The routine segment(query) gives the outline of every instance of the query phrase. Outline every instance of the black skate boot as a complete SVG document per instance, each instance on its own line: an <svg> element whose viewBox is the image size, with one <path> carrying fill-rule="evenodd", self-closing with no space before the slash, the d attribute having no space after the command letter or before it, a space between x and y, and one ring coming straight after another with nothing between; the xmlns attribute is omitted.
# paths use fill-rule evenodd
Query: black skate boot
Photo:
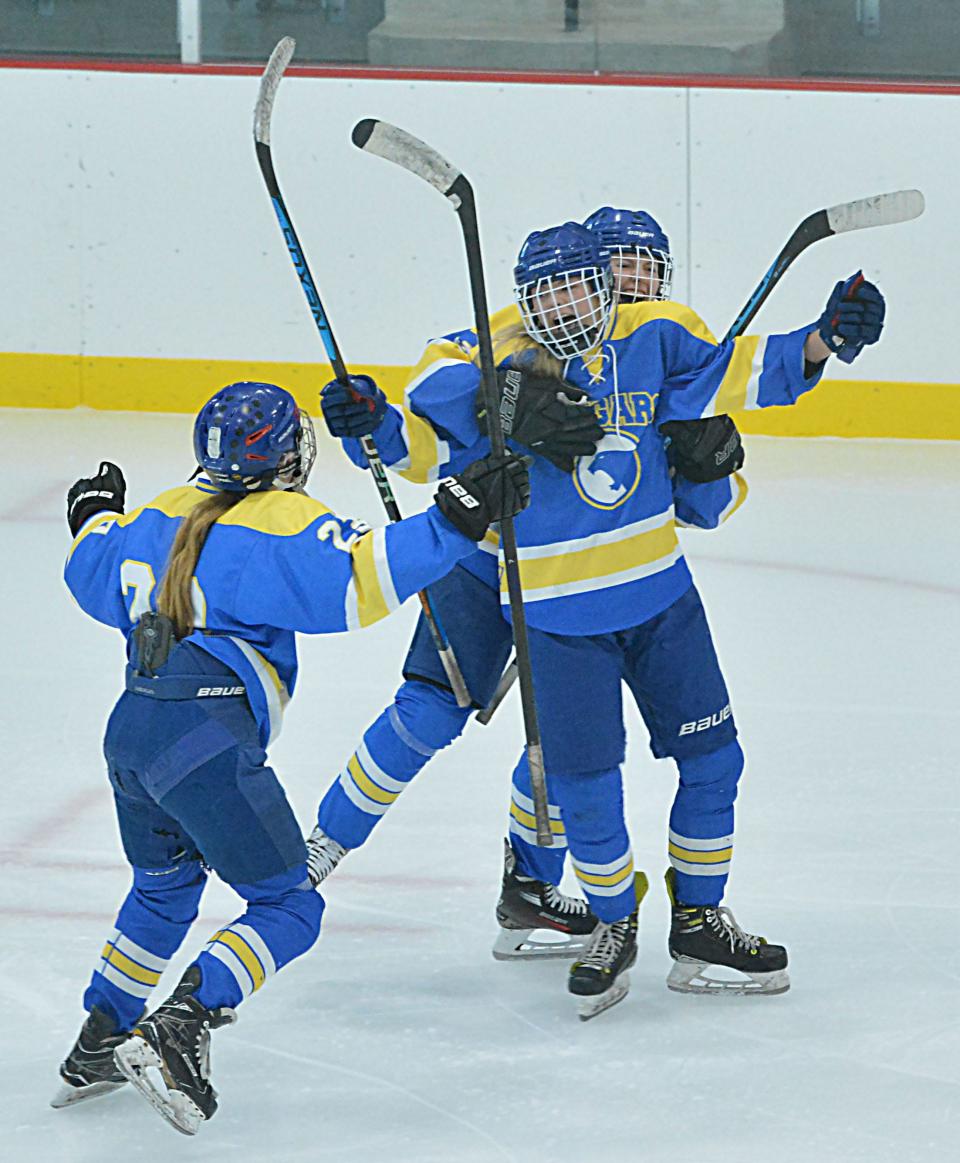
<svg viewBox="0 0 960 1163"><path fill-rule="evenodd" d="M568 991L582 999L578 1007L580 1020L587 1021L622 1001L629 989L628 971L636 961L637 951L638 911L648 887L646 875L638 871L635 876L637 906L627 918L608 924L598 921L585 953L571 967L568 979Z"/></svg>
<svg viewBox="0 0 960 1163"><path fill-rule="evenodd" d="M151 1015L138 1023L128 1040L115 1051L115 1061L121 1072L174 1128L187 1135L195 1134L202 1122L211 1118L217 1109L217 1095L209 1080L209 1030L235 1022L236 1012L228 1006L209 1011L193 996L201 982L200 969L191 965L170 998Z"/></svg>
<svg viewBox="0 0 960 1163"><path fill-rule="evenodd" d="M337 866L349 850L345 848L330 837L317 825L306 840L308 875L313 887L318 887Z"/></svg>
<svg viewBox="0 0 960 1163"><path fill-rule="evenodd" d="M51 1100L51 1106L58 1109L112 1092L125 1084L126 1079L114 1063L114 1050L130 1036L129 1032L117 1032L114 1019L94 1005L73 1047L60 1068L61 1086Z"/></svg>
<svg viewBox="0 0 960 1163"><path fill-rule="evenodd" d="M493 957L498 960L573 957L582 952L598 922L585 900L563 894L554 885L519 874L516 870L516 855L509 841L504 840L504 867L501 893L495 911L501 930L493 949Z"/></svg>
<svg viewBox="0 0 960 1163"><path fill-rule="evenodd" d="M677 992L745 995L752 994L779 994L788 991L787 952L783 946L770 944L764 938L746 933L740 928L729 908L685 905L676 901L672 867L665 877L672 906L672 917L668 951L675 962L667 979L668 987Z"/></svg>

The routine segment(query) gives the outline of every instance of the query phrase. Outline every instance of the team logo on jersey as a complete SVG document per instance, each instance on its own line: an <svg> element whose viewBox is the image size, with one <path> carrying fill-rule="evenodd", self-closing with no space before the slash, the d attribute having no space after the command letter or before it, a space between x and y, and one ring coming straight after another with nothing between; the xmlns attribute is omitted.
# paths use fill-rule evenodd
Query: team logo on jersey
<svg viewBox="0 0 960 1163"><path fill-rule="evenodd" d="M579 457L573 475L574 484L582 499L593 507L604 510L612 510L625 503L637 488L641 475L641 461L637 450L639 442L638 438L627 432L606 432L592 457Z"/></svg>

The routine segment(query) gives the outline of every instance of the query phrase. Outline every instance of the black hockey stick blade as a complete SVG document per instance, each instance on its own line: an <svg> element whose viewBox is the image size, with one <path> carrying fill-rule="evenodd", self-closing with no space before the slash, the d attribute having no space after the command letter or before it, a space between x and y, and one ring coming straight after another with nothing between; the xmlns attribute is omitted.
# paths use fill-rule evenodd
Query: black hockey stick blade
<svg viewBox="0 0 960 1163"><path fill-rule="evenodd" d="M273 107L280 82L294 54L296 43L292 37L287 36L282 38L274 48L262 75L254 113L254 135L256 142L270 146L270 129Z"/></svg>
<svg viewBox="0 0 960 1163"><path fill-rule="evenodd" d="M725 342L742 334L782 276L799 255L814 243L832 235L879 226L891 225L916 219L924 212L925 204L923 194L917 189L907 189L863 198L816 211L803 220L795 230L738 315L724 337Z"/></svg>

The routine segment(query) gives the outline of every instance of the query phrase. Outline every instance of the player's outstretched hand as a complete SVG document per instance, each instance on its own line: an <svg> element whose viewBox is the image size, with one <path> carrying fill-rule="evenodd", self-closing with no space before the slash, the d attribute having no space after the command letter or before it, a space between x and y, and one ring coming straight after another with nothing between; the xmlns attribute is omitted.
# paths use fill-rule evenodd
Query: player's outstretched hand
<svg viewBox="0 0 960 1163"><path fill-rule="evenodd" d="M515 368L499 368L497 375L505 435L535 453L543 456L563 472L572 473L576 457L592 455L604 433L596 414L594 403L583 390L560 379ZM487 413L481 392L477 402L477 420L482 432L488 433Z"/></svg>
<svg viewBox="0 0 960 1163"><path fill-rule="evenodd" d="M817 329L825 344L843 362L852 363L866 345L876 343L881 335L885 313L885 300L878 287L864 278L861 270L845 280L837 283L817 324Z"/></svg>
<svg viewBox="0 0 960 1163"><path fill-rule="evenodd" d="M320 393L321 407L328 430L336 438L359 438L373 433L380 425L386 412L387 404L386 396L371 377L364 375L350 375L348 385L335 380L327 384Z"/></svg>
<svg viewBox="0 0 960 1163"><path fill-rule="evenodd" d="M669 421L663 424L660 431L667 440L667 457L672 468L681 476L694 483L703 483L719 480L739 470L744 462L744 450L739 432L733 420L727 414L707 418L682 421Z"/></svg>
<svg viewBox="0 0 960 1163"><path fill-rule="evenodd" d="M105 511L124 513L126 483L121 468L110 462L102 462L96 476L78 479L69 489L67 495L67 518L71 533L75 537L88 518L97 513Z"/></svg>
<svg viewBox="0 0 960 1163"><path fill-rule="evenodd" d="M448 477L441 481L435 497L436 504L442 514L460 531L473 540L481 541L491 523L516 514L526 508L530 500L530 484L526 459L509 452L505 457L490 456L472 463L459 475Z"/></svg>

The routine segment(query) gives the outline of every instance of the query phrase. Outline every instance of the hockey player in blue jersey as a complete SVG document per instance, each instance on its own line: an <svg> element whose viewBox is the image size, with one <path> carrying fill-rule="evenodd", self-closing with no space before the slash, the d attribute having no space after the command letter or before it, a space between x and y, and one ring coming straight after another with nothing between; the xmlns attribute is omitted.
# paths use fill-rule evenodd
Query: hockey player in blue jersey
<svg viewBox="0 0 960 1163"><path fill-rule="evenodd" d="M457 706L422 618L403 667L404 681L393 702L366 732L362 743L320 803L317 826L308 842L311 876L322 881L350 849L359 846L433 754L459 736L471 711ZM553 807L555 847L539 861L536 876L527 857L528 845L535 842L528 788L517 782L511 798L508 835L528 842L522 845L505 844L505 868L497 915L501 930L494 957L570 957L582 950L597 921L583 899L559 892L566 846L558 808ZM486 703L511 647L511 636L499 608L495 542L431 588L431 597L464 670L477 707ZM677 521L692 526L712 528L738 508L747 490L742 478L724 479L743 462L735 428L727 417L675 424L695 435L696 450L678 438L674 447L690 450L673 482ZM609 246L618 301L624 304L669 299L673 265L667 236L647 213L602 207L584 224ZM592 411L571 403L552 378L535 397L528 378L523 412L515 418L515 435L563 471L573 472L575 456L619 443L615 433L605 434ZM385 399L368 381L357 384L356 398L340 384L330 384L323 393L324 412L333 435L346 439L347 450L359 464L363 461L354 437L378 429L388 413ZM391 465L413 479L427 479L435 464L421 472L416 462L430 452L429 413L419 414L419 368L408 392L409 409L392 409L396 422L408 431L412 449ZM605 461L622 461L623 473L633 472L633 455L594 457L592 474L600 486ZM710 464L719 429L734 446L720 469ZM516 305L495 317L497 327L520 324ZM429 350L420 368L443 364L444 351Z"/></svg>
<svg viewBox="0 0 960 1163"><path fill-rule="evenodd" d="M96 476L78 481L68 493L68 520L74 539L65 569L66 585L88 615L123 632L127 642L126 688L110 715L104 746L122 842L134 878L83 998L89 1016L61 1069L62 1084L52 1105L64 1106L111 1091L129 1079L174 1127L190 1135L217 1110L208 1070L209 1031L233 1021L238 1004L315 943L325 904L308 879L303 836L265 753L297 678L295 632L333 633L371 624L472 553L491 521L520 510L530 497L526 467L518 457L482 459L439 485L434 506L419 515L377 531L338 516L302 492L314 458L312 427L287 391L271 384L239 383L223 388L199 411L193 443L202 475L125 515L125 482L118 467L105 462ZM246 912L212 935L167 1001L145 1018L145 1004L194 920L209 870L214 871L247 902Z"/></svg>
<svg viewBox="0 0 960 1163"><path fill-rule="evenodd" d="M620 766L625 751L620 686L628 685L648 725L654 755L676 760L680 785L671 815L668 884L675 904L668 947L675 962L668 984L679 990L723 988L708 972L719 963L743 972L736 989L779 993L787 986L786 951L743 932L721 904L732 852L733 804L743 761L728 697L696 589L677 542L670 460L662 437L669 424L707 419L743 409L789 405L817 384L831 352L849 362L880 335L885 307L879 291L859 275L836 285L818 322L784 335L744 337L717 347L690 309L667 303L637 303L612 309L610 255L585 229L571 223L531 235L521 251L515 273L522 326L506 327L498 333L497 364L521 372L521 386L551 372L591 399L606 433L617 437L617 472L596 472L589 454L567 466L537 455L530 470L535 503L516 523L554 829L566 839L578 878L598 921L585 955L571 969L569 989L583 1001L583 1016L591 1016L625 995L624 973L636 956L637 905L633 861L623 816ZM406 408L394 412L381 405L378 444L386 461L426 480L486 446L474 409L479 377L473 332L461 332L432 344L408 388ZM381 743L390 729L410 749L412 765L421 764L430 741L410 737L396 712L370 730L339 781L347 797L358 806L371 790L377 808L394 800L406 781L372 762L371 739ZM530 873L547 881L543 851L513 835ZM361 383L357 392L374 401L377 393Z"/></svg>

